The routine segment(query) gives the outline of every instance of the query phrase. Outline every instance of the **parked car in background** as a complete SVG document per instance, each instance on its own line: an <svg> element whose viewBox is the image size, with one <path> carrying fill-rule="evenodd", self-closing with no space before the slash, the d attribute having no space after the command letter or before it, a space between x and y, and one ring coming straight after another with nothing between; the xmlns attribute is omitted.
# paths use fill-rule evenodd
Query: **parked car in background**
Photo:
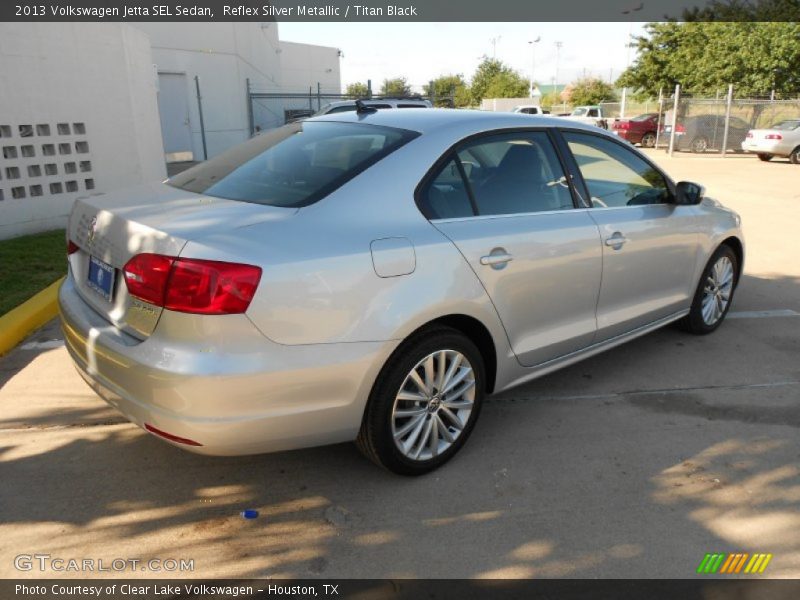
<svg viewBox="0 0 800 600"><path fill-rule="evenodd" d="M759 159L763 161L768 161L775 157L788 157L793 164L800 164L800 118L782 121L767 129L755 129L748 132L741 146L747 152L756 153Z"/></svg>
<svg viewBox="0 0 800 600"><path fill-rule="evenodd" d="M405 98L379 98L381 99L361 100L364 105L372 108L381 109L410 108L432 108L431 102L425 99ZM332 102L325 105L312 116L320 116L328 114L333 114L345 112L355 112L357 108L355 100L345 100Z"/></svg>
<svg viewBox="0 0 800 600"><path fill-rule="evenodd" d="M688 150L697 153L702 153L712 150L721 150L724 141L725 121L725 115L706 114L687 117L678 120L675 130L674 149L680 151ZM736 152L742 152L741 145L750 129L749 123L737 117L730 117L727 144L726 150L732 150ZM664 126L665 141L668 141L672 131L671 122Z"/></svg>
<svg viewBox="0 0 800 600"><path fill-rule="evenodd" d="M562 118L589 125L594 125L608 130L608 119L604 112L603 107L595 104L590 106L581 106L575 107L569 115Z"/></svg>
<svg viewBox="0 0 800 600"><path fill-rule="evenodd" d="M659 122L659 113L645 113L630 119L617 119L611 125L611 129L612 133L632 144L641 144L642 147L651 148L655 147Z"/></svg>
<svg viewBox="0 0 800 600"><path fill-rule="evenodd" d="M521 114L540 115L550 114L550 111L544 110L540 106L530 105L522 105L514 108L512 112Z"/></svg>
<svg viewBox="0 0 800 600"><path fill-rule="evenodd" d="M273 129L163 182L76 199L67 226L68 274L58 293L66 348L84 379L102 397L140 427L173 445L209 455L242 455L356 440L366 457L395 472L416 476L439 467L459 451L475 426L485 396L512 388L676 321L693 334L709 334L722 323L731 305L745 255L739 215L704 196L702 185L674 181L638 150L601 129L557 118L458 110L377 110L362 106L358 112L327 115ZM482 440L481 453L492 453L489 436Z"/></svg>

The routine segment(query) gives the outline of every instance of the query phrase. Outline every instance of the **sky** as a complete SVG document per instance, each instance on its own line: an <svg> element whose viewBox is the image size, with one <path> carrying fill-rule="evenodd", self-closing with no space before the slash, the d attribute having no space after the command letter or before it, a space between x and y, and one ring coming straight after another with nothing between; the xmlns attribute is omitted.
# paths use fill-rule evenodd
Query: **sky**
<svg viewBox="0 0 800 600"><path fill-rule="evenodd" d="M496 56L529 78L533 70L535 81L541 84L552 84L557 75L559 83L565 84L585 74L613 80L625 69L629 52L625 45L629 34L637 35L643 32L644 23L406 23L282 23L278 26L281 40L338 47L344 54L340 62L342 85L371 79L376 91L384 78L405 76L415 91L421 91L421 86L442 74L461 73L469 79L483 55ZM630 49L630 61L635 59L635 49ZM556 42L561 42L561 50L557 51ZM536 45L528 43L538 38Z"/></svg>

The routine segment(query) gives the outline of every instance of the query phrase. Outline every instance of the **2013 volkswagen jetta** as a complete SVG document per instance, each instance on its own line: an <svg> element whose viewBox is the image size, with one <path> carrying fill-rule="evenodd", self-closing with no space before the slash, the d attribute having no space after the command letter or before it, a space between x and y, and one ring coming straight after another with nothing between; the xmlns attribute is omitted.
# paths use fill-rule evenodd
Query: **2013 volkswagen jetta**
<svg viewBox="0 0 800 600"><path fill-rule="evenodd" d="M462 447L476 423L485 395L508 389L677 320L692 333L707 334L719 326L728 311L742 267L744 251L739 216L704 196L701 185L674 182L638 151L601 130L547 117L448 110L378 111L361 106L358 112L316 118L265 133L165 182L77 200L68 225L69 274L60 290L59 301L68 350L84 378L100 395L142 428L176 445L202 453L224 455L258 453L354 440L372 460L398 473L421 474L442 465Z"/></svg>

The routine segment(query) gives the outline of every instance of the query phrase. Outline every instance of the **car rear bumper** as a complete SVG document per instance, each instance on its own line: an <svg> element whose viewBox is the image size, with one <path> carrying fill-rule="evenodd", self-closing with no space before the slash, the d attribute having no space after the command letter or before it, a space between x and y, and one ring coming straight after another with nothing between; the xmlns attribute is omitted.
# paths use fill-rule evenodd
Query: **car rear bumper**
<svg viewBox="0 0 800 600"><path fill-rule="evenodd" d="M742 150L753 153L762 154L767 154L781 156L788 156L791 152L793 148L781 140L777 141L761 140L753 142L746 139L741 145Z"/></svg>
<svg viewBox="0 0 800 600"><path fill-rule="evenodd" d="M201 445L194 446L174 441L169 442L197 453L216 455L252 454L349 441L356 437L373 380L398 341L287 346L274 343L262 335L245 315L197 316L165 311L154 334L144 341L130 337L108 323L80 298L69 275L59 290L59 306L67 350L81 375L100 396L141 428L150 427Z"/></svg>

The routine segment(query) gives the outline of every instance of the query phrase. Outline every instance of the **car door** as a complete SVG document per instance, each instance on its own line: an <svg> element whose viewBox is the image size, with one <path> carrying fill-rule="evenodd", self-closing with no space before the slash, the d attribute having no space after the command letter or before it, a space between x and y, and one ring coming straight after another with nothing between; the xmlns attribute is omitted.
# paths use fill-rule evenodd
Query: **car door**
<svg viewBox="0 0 800 600"><path fill-rule="evenodd" d="M599 291L602 257L598 228L585 209L576 208L570 186L550 136L544 131L527 130L486 135L466 141L445 156L420 189L418 200L423 211L433 224L457 246L483 285L497 310L518 360L525 366L533 366L585 347L592 342L596 331L595 309Z"/></svg>
<svg viewBox="0 0 800 600"><path fill-rule="evenodd" d="M598 225L602 241L603 267L602 281L597 308L598 331L596 341L604 341L674 314L688 307L696 284L693 278L700 250L695 207L675 205L671 185L659 170L634 150L608 137L587 132L565 131L563 135L580 172L592 205L590 215Z"/></svg>

